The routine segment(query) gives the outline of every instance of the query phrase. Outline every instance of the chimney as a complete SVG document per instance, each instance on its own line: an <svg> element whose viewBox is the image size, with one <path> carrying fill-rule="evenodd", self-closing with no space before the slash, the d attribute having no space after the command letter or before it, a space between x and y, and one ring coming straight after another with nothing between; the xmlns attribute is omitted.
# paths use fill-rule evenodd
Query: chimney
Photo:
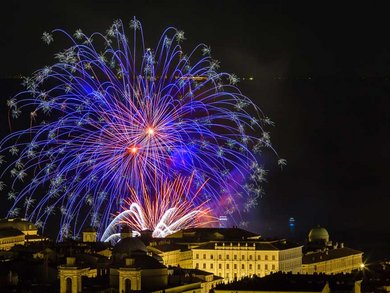
<svg viewBox="0 0 390 293"><path fill-rule="evenodd" d="M76 258L74 257L67 257L66 260L66 265L69 266L75 266L76 262Z"/></svg>

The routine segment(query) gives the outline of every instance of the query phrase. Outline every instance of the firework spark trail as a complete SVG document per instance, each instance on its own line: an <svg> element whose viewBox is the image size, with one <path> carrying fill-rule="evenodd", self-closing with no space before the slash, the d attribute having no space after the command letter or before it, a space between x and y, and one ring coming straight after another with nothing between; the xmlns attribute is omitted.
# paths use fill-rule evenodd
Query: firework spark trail
<svg viewBox="0 0 390 293"><path fill-rule="evenodd" d="M5 159L9 162L0 175L0 185L3 190L5 183L10 181L8 198L13 202L8 217L19 216L24 209L24 215L43 229L49 216L59 212L61 216L61 231L58 239L78 235L85 224L100 228L99 233L112 221L111 215L118 211L128 192L128 186L140 191L140 176L149 184L156 182L155 177L174 180L178 175L193 176L194 184L198 187L208 180L199 197L215 207L217 214L229 213L239 216L242 205L252 207L261 193L260 185L264 179L265 171L258 162L262 148L272 148L269 135L262 127L273 124L248 97L243 95L235 85L238 79L235 75L217 71L220 63L209 56L210 48L200 43L188 56L183 53L180 44L184 39L184 33L171 27L164 31L155 49L145 48L142 27L137 19L130 21L130 28L134 30L132 43L127 40L123 23L116 20L105 34L97 33L87 36L80 29L72 36L59 29L52 33L63 33L71 41L71 46L55 55L57 63L39 70L24 80L25 90L7 102L12 118L17 118L27 112L30 118L30 128L23 130L15 131L0 142L0 164ZM48 45L54 41L51 33L44 33L43 39ZM221 198L229 198L224 207L218 204ZM285 160L278 160L283 165Z"/></svg>
<svg viewBox="0 0 390 293"><path fill-rule="evenodd" d="M134 188L130 188L130 196L125 200L120 213L118 213L106 229L101 238L102 241L110 241L113 236L117 235L118 229L124 226L128 227L133 231L141 232L147 230L152 231L152 237L164 237L181 229L193 227L207 226L209 224L215 222L215 218L211 214L211 210L207 206L207 201L199 201L199 195L206 183L194 190L193 186L194 173L189 177L178 176L173 181L167 180L161 182L159 179L150 193L147 183L142 179L142 190L139 194Z"/></svg>

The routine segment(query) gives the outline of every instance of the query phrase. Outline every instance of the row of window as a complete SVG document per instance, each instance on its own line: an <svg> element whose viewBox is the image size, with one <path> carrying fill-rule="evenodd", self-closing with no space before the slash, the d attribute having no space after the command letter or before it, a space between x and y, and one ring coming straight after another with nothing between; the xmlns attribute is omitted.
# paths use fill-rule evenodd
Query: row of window
<svg viewBox="0 0 390 293"><path fill-rule="evenodd" d="M233 274L234 280L237 280L238 276L237 277L237 273L235 273ZM230 276L229 277L229 273L226 273L225 278L227 280L228 280ZM222 277L222 273L220 272L218 275ZM244 277L247 275L242 275L242 277ZM251 276L250 274L249 276Z"/></svg>
<svg viewBox="0 0 390 293"><path fill-rule="evenodd" d="M248 258L248 260L252 260L254 259L253 255L249 255ZM226 256L226 260L228 260L230 259L230 255L228 254L224 256ZM219 254L218 257L219 260L223 259L222 258L222 254ZM233 260L237 260L237 255L233 255ZM245 260L245 255L241 255L241 260ZM261 257L261 255L258 255L257 258L257 260L262 260ZM272 255L271 258L273 260L277 259L276 258L275 255ZM214 259L214 255L212 253L210 256L210 259ZM199 259L199 254L196 254L195 257L195 259ZM265 255L264 258L264 260L268 260L268 255ZM206 259L206 254L203 254L203 259Z"/></svg>
<svg viewBox="0 0 390 293"><path fill-rule="evenodd" d="M23 241L25 239L18 239L14 238L12 239L0 240L0 244L7 244L19 242Z"/></svg>
<svg viewBox="0 0 390 293"><path fill-rule="evenodd" d="M269 269L269 265L267 264L264 265L264 270L268 270ZM275 271L276 267L273 263L271 266L271 270ZM206 264L207 263L203 263L202 265L202 269L207 269ZM233 264L233 269L238 269L238 265L237 264ZM253 268L252 264L249 264L248 267L249 270L252 270ZM214 269L214 265L215 264L211 263L209 269ZM241 269L244 270L245 270L245 264L241 264ZM261 270L261 266L259 263L257 266L257 270ZM222 269L222 264L218 264L218 269ZM226 269L230 269L230 264L226 264ZM199 263L196 263L195 266L198 270L199 268Z"/></svg>

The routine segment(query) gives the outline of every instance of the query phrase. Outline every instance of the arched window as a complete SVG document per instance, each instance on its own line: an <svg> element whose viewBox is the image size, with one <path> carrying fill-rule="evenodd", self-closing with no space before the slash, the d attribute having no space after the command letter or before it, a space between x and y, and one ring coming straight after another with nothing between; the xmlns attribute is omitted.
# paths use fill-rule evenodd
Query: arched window
<svg viewBox="0 0 390 293"><path fill-rule="evenodd" d="M72 280L69 276L67 279L66 277L66 293L72 293Z"/></svg>
<svg viewBox="0 0 390 293"><path fill-rule="evenodd" d="M130 293L131 291L131 283L130 279L125 279L125 293Z"/></svg>

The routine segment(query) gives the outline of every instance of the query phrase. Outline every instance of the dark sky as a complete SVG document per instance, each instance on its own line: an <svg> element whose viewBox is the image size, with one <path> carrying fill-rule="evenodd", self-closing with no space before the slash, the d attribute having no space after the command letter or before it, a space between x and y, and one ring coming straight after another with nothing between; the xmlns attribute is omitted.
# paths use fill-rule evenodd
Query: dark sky
<svg viewBox="0 0 390 293"><path fill-rule="evenodd" d="M389 237L390 221L385 220L390 204L388 187L389 177L389 161L390 23L386 6L370 3L360 6L354 2L347 4L323 2L271 1L121 1L14 1L2 7L0 14L0 78L29 73L52 62L52 53L63 48L63 44L56 42L48 48L40 39L43 31L59 28L72 32L81 27L84 32L105 31L114 20L119 18L127 22L135 15L143 24L147 44L154 45L164 28L174 26L185 31L187 39L183 46L189 50L200 41L211 46L214 58L221 60L221 70L235 73L241 77L254 76L254 81L243 81L240 85L245 94L252 98L277 125L270 134L275 148L290 163L282 172L269 163L270 173L266 187L267 193L254 217L253 227L268 235L282 235L286 231L289 217L295 217L298 231L305 232L313 225L322 224L336 235L346 231L344 236L369 235L380 232L383 237ZM6 116L4 101L13 94L6 80L2 80L1 115Z"/></svg>

